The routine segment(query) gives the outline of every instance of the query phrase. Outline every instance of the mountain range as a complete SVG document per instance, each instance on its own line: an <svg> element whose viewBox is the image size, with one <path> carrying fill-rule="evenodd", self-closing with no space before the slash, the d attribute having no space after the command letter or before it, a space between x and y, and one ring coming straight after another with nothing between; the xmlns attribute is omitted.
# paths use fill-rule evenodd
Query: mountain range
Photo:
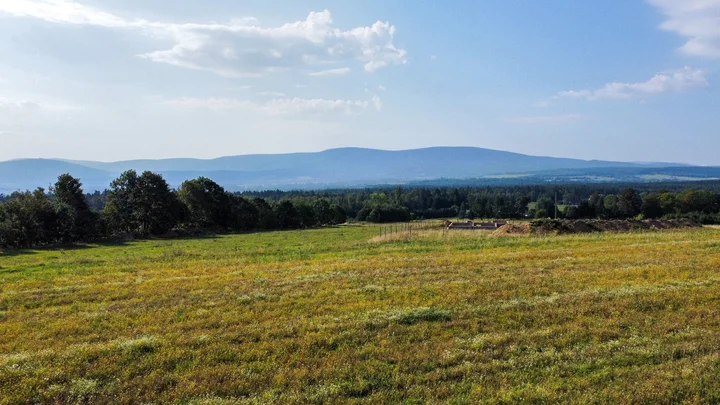
<svg viewBox="0 0 720 405"><path fill-rule="evenodd" d="M683 180L720 178L720 168L696 167L672 163L648 163L603 161L534 156L488 149L469 147L434 147L421 149L393 151L357 148L342 148L310 153L240 155L208 159L181 158L152 160L133 160L114 162L77 161L58 159L24 159L0 162L0 193L45 187L53 183L60 174L69 173L81 179L86 191L103 190L123 171L133 169L139 172L147 170L162 174L173 187L177 187L185 180L202 176L213 179L230 190L297 189L340 187L386 184L400 184L437 179L486 179L496 181L500 179L523 179L528 182L535 181L561 180L614 181L618 173L626 180L630 177L645 181L678 179Z"/></svg>

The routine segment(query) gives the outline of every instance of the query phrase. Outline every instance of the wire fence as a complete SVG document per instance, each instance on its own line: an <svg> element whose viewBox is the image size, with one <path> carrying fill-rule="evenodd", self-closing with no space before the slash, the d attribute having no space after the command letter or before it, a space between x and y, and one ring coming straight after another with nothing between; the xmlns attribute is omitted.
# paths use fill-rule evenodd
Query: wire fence
<svg viewBox="0 0 720 405"><path fill-rule="evenodd" d="M402 234L406 234L411 237L413 232L418 232L424 230L431 230L444 229L444 221L413 221L415 222L383 224L378 226L378 233L381 238L394 235Z"/></svg>
<svg viewBox="0 0 720 405"><path fill-rule="evenodd" d="M406 238L411 238L413 234L425 230L442 230L444 235L450 232L487 231L494 231L509 223L505 220L493 220L489 222L476 222L472 221L462 222L454 222L447 220L424 220L418 221L377 225L377 234L381 239L396 235L402 235Z"/></svg>

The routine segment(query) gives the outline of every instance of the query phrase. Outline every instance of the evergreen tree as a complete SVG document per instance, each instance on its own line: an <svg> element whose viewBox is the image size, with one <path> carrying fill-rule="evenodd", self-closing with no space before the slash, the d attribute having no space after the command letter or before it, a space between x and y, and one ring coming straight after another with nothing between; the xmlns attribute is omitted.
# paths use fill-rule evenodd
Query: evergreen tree
<svg viewBox="0 0 720 405"><path fill-rule="evenodd" d="M94 234L94 229L96 220L95 215L90 209L85 197L80 180L73 177L69 174L64 174L59 177L52 190L56 199L56 209L58 224L58 236L60 240L65 243L70 243L90 239Z"/></svg>
<svg viewBox="0 0 720 405"><path fill-rule="evenodd" d="M617 203L617 211L621 218L633 218L641 213L642 205L642 200L640 196L637 191L631 188L628 188L623 191L619 197Z"/></svg>
<svg viewBox="0 0 720 405"><path fill-rule="evenodd" d="M651 193L644 198L642 203L641 210L642 215L646 218L659 218L663 216L663 211L659 196L655 193Z"/></svg>
<svg viewBox="0 0 720 405"><path fill-rule="evenodd" d="M111 183L107 196L107 201L103 213L105 217L111 233L132 233L137 231L140 226L134 213L134 209L136 204L138 183L138 178L137 173L133 170L127 170Z"/></svg>
<svg viewBox="0 0 720 405"><path fill-rule="evenodd" d="M252 203L257 210L257 228L264 230L268 230L277 229L278 223L277 218L274 211L272 206L265 200L261 198L253 198Z"/></svg>
<svg viewBox="0 0 720 405"><path fill-rule="evenodd" d="M296 208L291 201L285 200L280 203L276 208L275 213L276 211L277 224L279 229L297 229L301 223L300 218L298 212Z"/></svg>
<svg viewBox="0 0 720 405"><path fill-rule="evenodd" d="M259 227L259 211L257 206L245 198L240 196L229 194L228 196L230 200L231 208L231 216L232 220L230 226L236 230L251 230Z"/></svg>

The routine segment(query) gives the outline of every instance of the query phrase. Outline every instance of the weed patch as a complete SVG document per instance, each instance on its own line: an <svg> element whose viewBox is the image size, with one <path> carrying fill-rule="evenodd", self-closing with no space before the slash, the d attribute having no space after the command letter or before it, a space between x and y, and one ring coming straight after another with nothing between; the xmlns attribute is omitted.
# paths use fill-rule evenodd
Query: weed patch
<svg viewBox="0 0 720 405"><path fill-rule="evenodd" d="M120 349L127 355L134 357L142 356L148 354L155 352L160 347L160 343L158 339L152 336L143 336L139 338L121 341L119 344Z"/></svg>

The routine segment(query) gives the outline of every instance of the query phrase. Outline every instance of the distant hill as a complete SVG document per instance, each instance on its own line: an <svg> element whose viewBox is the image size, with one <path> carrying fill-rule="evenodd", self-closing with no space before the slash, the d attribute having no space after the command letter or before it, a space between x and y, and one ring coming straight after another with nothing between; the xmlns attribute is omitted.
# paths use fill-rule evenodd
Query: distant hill
<svg viewBox="0 0 720 405"><path fill-rule="evenodd" d="M7 193L18 190L30 190L40 187L48 189L49 185L55 183L59 175L69 173L79 178L87 185L86 190L103 189L116 177L115 173L58 160L44 159L24 159L4 162L0 162L0 193Z"/></svg>
<svg viewBox="0 0 720 405"><path fill-rule="evenodd" d="M184 180L201 176L210 177L230 190L259 189L319 188L414 182L437 179L471 179L486 178L496 179L512 174L516 178L535 173L557 171L558 175L583 176L585 172L602 169L603 176L618 171L686 167L670 163L633 163L531 156L517 153L470 147L435 147L422 149L391 151L357 148L342 148L313 153L267 154L231 156L212 159L185 159L135 160L107 163L101 162L40 159L15 160L0 163L0 192L33 188L53 183L59 174L68 172L82 180L87 191L104 189L120 173L129 169L140 171L149 170L163 174L171 185L177 186Z"/></svg>

